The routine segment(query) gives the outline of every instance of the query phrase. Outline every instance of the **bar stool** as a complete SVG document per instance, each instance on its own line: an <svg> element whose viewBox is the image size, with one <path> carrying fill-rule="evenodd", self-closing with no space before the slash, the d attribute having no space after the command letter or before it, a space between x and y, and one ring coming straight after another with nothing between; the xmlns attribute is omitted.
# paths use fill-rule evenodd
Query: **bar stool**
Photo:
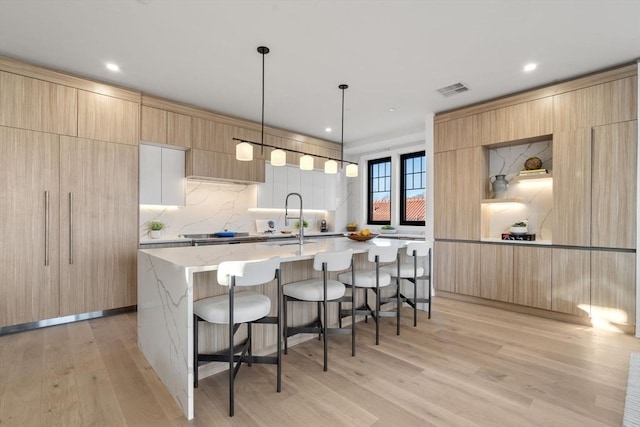
<svg viewBox="0 0 640 427"><path fill-rule="evenodd" d="M397 287L397 297L399 301L405 302L413 308L414 312L414 327L417 326L417 303L428 303L428 318L431 319L431 248L429 242L411 242L407 245L406 252L408 256L413 257L413 262L402 263L398 263L397 267L391 266L385 266L380 269L388 273L394 278L396 278ZM413 283L413 298L407 297L401 293L400 284L401 278ZM417 298L417 280L423 280L428 281L428 298ZM418 258L427 257L428 273L425 269L422 265L418 265Z"/></svg>
<svg viewBox="0 0 640 427"><path fill-rule="evenodd" d="M229 362L229 415L234 416L234 381L243 361L250 366L255 363L277 364L277 392L281 392L281 313L280 258L272 258L267 260L253 261L232 261L220 263L217 270L217 280L220 285L229 287L229 294L205 298L194 302L193 307L194 317L193 321L194 353L194 388L198 388L198 364L202 361ZM229 325L229 348L212 354L200 354L198 348L198 321L205 321L211 323ZM252 356L252 323L261 323L276 324L278 329L276 356ZM236 292L234 288L261 285L270 282L277 278L278 299L277 306L277 316L268 316L271 309L271 299L265 295L251 291ZM248 332L247 339L239 345L234 345L234 335L243 323L247 324Z"/></svg>
<svg viewBox="0 0 640 427"><path fill-rule="evenodd" d="M355 322L352 322L351 328L328 328L327 302L351 302L353 298L345 296L345 288L344 284L336 280L329 279L329 272L350 270L353 275L353 259L351 250L346 251L324 252L315 255L313 265L314 271L322 271L322 277L293 282L283 286L284 304L284 333L285 355L288 351L288 337L301 333L318 333L323 340L323 370L328 371L328 349L327 334L352 334L352 356L355 356ZM309 324L303 326L289 327L287 320L287 302L317 302L318 310L318 318ZM355 304L352 304L352 313L355 319Z"/></svg>
<svg viewBox="0 0 640 427"><path fill-rule="evenodd" d="M375 246L368 250L368 261L375 263L375 269L363 269L355 270L354 274L343 273L338 276L339 281L352 288L352 295L355 295L356 288L365 289L365 294L364 303L355 309L355 315L365 315L365 323L368 315L371 315L376 324L376 345L379 345L379 317L390 317L395 316L397 319L397 332L399 335L400 313L400 302L399 301L395 312L380 312L380 305L381 301L380 294L380 289L391 285L391 275L384 271L380 271L380 264L394 262L399 263L398 248L391 246ZM368 303L368 289L372 289L376 295L376 303L375 310L370 307ZM344 317L349 316L351 313L340 311L340 320ZM399 293L395 293L398 299ZM351 322L355 322L355 317Z"/></svg>

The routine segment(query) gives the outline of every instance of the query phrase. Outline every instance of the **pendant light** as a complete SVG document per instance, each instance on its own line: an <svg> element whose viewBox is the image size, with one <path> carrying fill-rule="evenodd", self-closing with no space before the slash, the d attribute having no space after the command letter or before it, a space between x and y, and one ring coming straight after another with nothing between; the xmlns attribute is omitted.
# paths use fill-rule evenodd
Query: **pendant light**
<svg viewBox="0 0 640 427"><path fill-rule="evenodd" d="M271 165L274 166L285 166L286 164L286 153L284 150L280 149L276 149L271 152Z"/></svg>
<svg viewBox="0 0 640 427"><path fill-rule="evenodd" d="M265 59L265 55L269 53L270 49L265 46L261 46L256 49L262 56L262 103L261 126L261 154L264 154L264 103ZM242 142L236 145L236 159L240 161L253 161L253 149L252 145L246 142Z"/></svg>
<svg viewBox="0 0 640 427"><path fill-rule="evenodd" d="M312 156L306 154L300 157L299 165L300 169L301 170L313 170L314 166L314 160Z"/></svg>
<svg viewBox="0 0 640 427"><path fill-rule="evenodd" d="M327 174L336 174L338 169L338 165L337 161L333 160L327 160L324 165L324 173Z"/></svg>
<svg viewBox="0 0 640 427"><path fill-rule="evenodd" d="M343 166L344 160L343 162L344 152L344 110L345 112L344 103L344 91L348 88L348 84L341 84L337 87L342 91L342 107L341 130L341 153L340 157L341 161L341 167ZM345 175L348 177L358 177L358 164L349 164L345 169Z"/></svg>

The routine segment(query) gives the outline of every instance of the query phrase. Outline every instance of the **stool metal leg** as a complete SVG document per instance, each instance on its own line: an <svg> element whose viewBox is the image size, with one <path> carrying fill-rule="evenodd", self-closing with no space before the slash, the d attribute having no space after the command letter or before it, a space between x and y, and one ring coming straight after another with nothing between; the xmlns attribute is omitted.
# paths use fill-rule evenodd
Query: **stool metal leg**
<svg viewBox="0 0 640 427"><path fill-rule="evenodd" d="M282 306L283 312L283 333L282 333L284 337L284 355L288 354L288 336L287 315L287 305L288 299L286 295L283 295L282 299L283 307Z"/></svg>
<svg viewBox="0 0 640 427"><path fill-rule="evenodd" d="M234 303L234 295L235 277L231 277L231 282L229 288L229 324L228 322L229 330L229 380L229 415L234 417L234 344L234 309L233 311Z"/></svg>
<svg viewBox="0 0 640 427"><path fill-rule="evenodd" d="M355 316L356 304L356 290L355 286L352 286L352 303L351 301L352 309L352 323L351 327L352 341L352 357L355 357L356 353L356 330L355 326L356 322ZM355 285L355 275L354 262L352 257L351 263L352 283Z"/></svg>
<svg viewBox="0 0 640 427"><path fill-rule="evenodd" d="M396 308L397 330L397 335L400 335L400 318L401 304L400 281L400 258L398 254L397 261L397 267L396 282L397 286L396 291L397 306Z"/></svg>
<svg viewBox="0 0 640 427"><path fill-rule="evenodd" d="M276 355L277 359L277 392L281 392L281 384L282 362L282 331L281 327L282 311L282 293L280 273L280 269L276 270L277 288L277 299L278 303L277 310L277 351Z"/></svg>

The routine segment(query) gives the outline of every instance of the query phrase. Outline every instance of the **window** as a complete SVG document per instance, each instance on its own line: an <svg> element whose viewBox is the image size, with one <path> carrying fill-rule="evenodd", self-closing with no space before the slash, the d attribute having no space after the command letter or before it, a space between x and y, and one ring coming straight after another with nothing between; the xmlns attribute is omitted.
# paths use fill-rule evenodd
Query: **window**
<svg viewBox="0 0 640 427"><path fill-rule="evenodd" d="M400 225L425 225L425 183L426 179L425 164L425 151L415 152L416 153L405 154L401 156L401 173L400 196Z"/></svg>
<svg viewBox="0 0 640 427"><path fill-rule="evenodd" d="M390 224L391 218L391 156L385 158L377 159L368 161L368 211L367 224Z"/></svg>

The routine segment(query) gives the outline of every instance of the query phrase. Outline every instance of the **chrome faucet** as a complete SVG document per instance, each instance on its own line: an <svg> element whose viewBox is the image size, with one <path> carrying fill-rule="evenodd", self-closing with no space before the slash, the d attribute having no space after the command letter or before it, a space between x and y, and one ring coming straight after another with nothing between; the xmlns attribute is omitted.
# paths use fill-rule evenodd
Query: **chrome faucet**
<svg viewBox="0 0 640 427"><path fill-rule="evenodd" d="M299 230L300 228L299 237L299 244L303 246L304 232L303 207L303 203L302 196L298 193L290 193L286 196L285 205L285 226L288 226L288 219L297 219L300 225ZM300 208L298 217L290 217L288 214L288 200L291 195L297 196L300 200Z"/></svg>

